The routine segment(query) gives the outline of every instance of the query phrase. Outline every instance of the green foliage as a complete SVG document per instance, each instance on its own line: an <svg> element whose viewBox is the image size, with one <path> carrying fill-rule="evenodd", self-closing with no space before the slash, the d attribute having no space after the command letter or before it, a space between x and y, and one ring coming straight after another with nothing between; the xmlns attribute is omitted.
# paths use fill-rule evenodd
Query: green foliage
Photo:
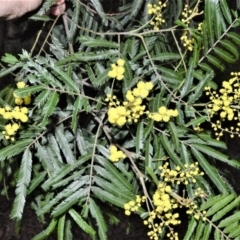
<svg viewBox="0 0 240 240"><path fill-rule="evenodd" d="M156 1L118 1L113 13L107 11L103 1L91 0L83 4L75 0L71 0L73 6L64 16L68 23L63 33L57 25L51 33L50 54L45 53L33 56L24 50L20 56L5 55L2 59L5 65L0 70L0 78L17 70L16 81L25 81L27 88L17 89L15 93L20 97L32 95L32 103L29 107L29 121L21 124L21 128L14 142L9 141L0 133L0 154L1 168L0 181L5 182L15 181L16 195L12 209L11 218L21 221L27 196L31 196L33 208L40 220L47 223L47 228L32 239L44 239L56 232L58 240L74 239L72 229L73 223L93 239L106 239L111 220L117 223L116 210L124 211L124 204L134 199L136 195L145 195L149 204L148 209L144 205L136 212L145 220L153 204L152 198L161 179L161 172L158 168L168 162L171 168L182 167L198 162L200 169L206 174L196 178L196 183L191 182L183 187L187 196L182 196L181 188L176 185L173 194L179 203L185 203L195 198L194 193L197 187L203 189L207 198L199 200L200 211L206 210L207 221L199 220L190 215L184 239L233 239L240 237L238 209L240 198L236 197L229 182L217 165L220 162L235 168L240 168L240 163L224 154L225 144L215 139L210 130L201 131L199 124L207 123L210 119L205 107L204 89L207 85L216 88L219 84L214 77L219 69L223 70L238 59L239 55L240 36L236 31L239 24L239 16L227 6L227 0L203 0L204 12L200 11L200 1L191 1L190 9L195 9L189 19L189 23L183 20L181 15L186 1L174 0L164 8L162 15L165 21L159 30L153 30L147 5ZM153 88L143 103L146 107L144 117L140 117L138 121L126 124L120 127L109 122L107 95L113 93L120 102L126 101L127 90L133 90L140 81L152 82ZM151 119L146 111L156 114L161 106L177 110L178 115L164 122ZM109 78L108 73L112 66L119 58L125 61L124 79L120 81ZM0 92L1 107L14 106L12 94L16 87L10 86ZM114 163L110 161L109 145L114 145L126 155L126 159ZM42 15L52 4L54 0L46 0L37 15L32 18L44 21L50 20ZM194 39L190 51L181 38L186 31L188 39ZM1 116L0 127L2 132L9 121ZM202 23L202 30L197 29L198 23ZM10 184L1 192L5 195Z"/></svg>
<svg viewBox="0 0 240 240"><path fill-rule="evenodd" d="M209 239L211 235L209 234L214 233L214 239L231 239L236 238L239 234L239 229L236 227L239 223L240 215L236 208L239 206L240 198L235 196L234 194L226 194L222 195L218 195L208 199L209 200L202 204L200 210L207 210L206 215L208 219L208 223L202 221L196 221L193 217L191 220L188 227L188 230L183 240L192 239ZM234 211L235 209L235 213L229 216L229 212Z"/></svg>

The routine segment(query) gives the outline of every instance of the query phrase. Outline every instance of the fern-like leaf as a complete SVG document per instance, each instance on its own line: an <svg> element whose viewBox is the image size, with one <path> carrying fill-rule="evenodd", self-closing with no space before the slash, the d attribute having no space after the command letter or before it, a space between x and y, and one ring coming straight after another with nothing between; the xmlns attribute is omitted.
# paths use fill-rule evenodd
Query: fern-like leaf
<svg viewBox="0 0 240 240"><path fill-rule="evenodd" d="M91 200L90 198L89 202L89 206L92 217L96 220L98 228L98 232L100 239L101 240L107 240L106 231L107 233L107 225L102 213L99 207L92 198Z"/></svg>
<svg viewBox="0 0 240 240"><path fill-rule="evenodd" d="M67 163L72 164L74 163L75 159L72 149L71 145L70 145L65 136L63 125L59 125L61 126L56 127L55 131L55 135L56 139L57 140L60 147L64 155L67 162Z"/></svg>
<svg viewBox="0 0 240 240"><path fill-rule="evenodd" d="M22 159L22 160L18 175L17 186L15 193L16 193L16 196L14 200L13 207L11 214L11 218L19 220L22 218L23 210L25 205L27 192L27 189L29 185L31 180L32 166L32 154L28 147L24 152Z"/></svg>
<svg viewBox="0 0 240 240"><path fill-rule="evenodd" d="M85 222L81 216L81 215L78 214L74 209L70 209L68 212L73 219L78 225L82 230L91 235L95 235L95 232L93 228Z"/></svg>

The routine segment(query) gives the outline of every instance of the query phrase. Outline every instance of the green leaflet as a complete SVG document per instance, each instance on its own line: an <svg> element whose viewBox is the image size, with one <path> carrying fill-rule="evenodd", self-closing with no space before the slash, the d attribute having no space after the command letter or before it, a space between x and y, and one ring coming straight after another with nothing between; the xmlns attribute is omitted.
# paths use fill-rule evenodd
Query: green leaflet
<svg viewBox="0 0 240 240"><path fill-rule="evenodd" d="M167 136L165 134L161 134L160 139L161 139L161 143L162 143L169 156L174 162L176 165L181 167L182 168L183 168L183 164L181 160L178 155L174 152L174 147L173 149L171 141L167 138Z"/></svg>
<svg viewBox="0 0 240 240"><path fill-rule="evenodd" d="M194 72L193 66L193 62L191 58L190 63L188 67L184 81L181 88L180 93L181 98L182 98L188 94L192 87L193 79L193 70Z"/></svg>
<svg viewBox="0 0 240 240"><path fill-rule="evenodd" d="M237 198L233 200L235 201L233 201L226 206L215 214L212 219L212 222L214 222L220 219L225 215L231 211L232 210L239 205L240 199L240 197Z"/></svg>
<svg viewBox="0 0 240 240"><path fill-rule="evenodd" d="M107 240L107 234L106 236L107 229L107 225L102 213L99 207L93 199L90 199L89 202L89 206L92 217L95 218L98 226L98 231L100 239L101 240Z"/></svg>
<svg viewBox="0 0 240 240"><path fill-rule="evenodd" d="M127 61L125 61L125 66L124 64L125 70L123 82L124 84L123 93L125 94L128 89L129 91L129 88L136 82L133 82L133 73L131 68L131 64Z"/></svg>
<svg viewBox="0 0 240 240"><path fill-rule="evenodd" d="M70 76L66 73L59 67L55 65L50 67L52 67L52 69L51 69L54 74L54 75L58 76L59 80L63 81L65 83L69 90L74 91L78 93L79 91L79 89L73 80L71 76Z"/></svg>
<svg viewBox="0 0 240 240"><path fill-rule="evenodd" d="M239 45L240 45L240 35L238 33L234 32L228 32L227 35L228 39L229 38L234 42Z"/></svg>
<svg viewBox="0 0 240 240"><path fill-rule="evenodd" d="M238 161L234 160L229 160L227 155L220 153L222 152L217 151L214 149L205 145L199 144L193 144L192 146L194 147L203 153L208 155L218 160L226 163L231 166L238 168L240 167L240 163Z"/></svg>
<svg viewBox="0 0 240 240"><path fill-rule="evenodd" d="M216 147L222 149L227 149L226 143L223 142L215 139L208 135L209 134L204 133L200 133L196 135L189 135L189 139L185 141L187 143L192 144L190 143L194 143L207 144L205 145Z"/></svg>
<svg viewBox="0 0 240 240"><path fill-rule="evenodd" d="M141 154L141 149L142 151L144 144L143 146L144 136L144 131L143 124L144 123L140 122L138 124L136 136L136 157L139 157Z"/></svg>
<svg viewBox="0 0 240 240"><path fill-rule="evenodd" d="M80 36L79 39L80 42L89 47L97 47L97 48L101 47L108 48L118 48L118 44L115 42L109 41L103 38L95 38L88 36Z"/></svg>
<svg viewBox="0 0 240 240"><path fill-rule="evenodd" d="M103 23L106 22L107 18L107 17L105 13L99 0L90 0L95 8L95 9L101 18Z"/></svg>
<svg viewBox="0 0 240 240"><path fill-rule="evenodd" d="M181 58L180 54L168 52L163 52L158 55L153 57L152 59L156 61L163 61L170 60L175 59L173 60L179 59Z"/></svg>
<svg viewBox="0 0 240 240"><path fill-rule="evenodd" d="M202 239L209 239L210 234L212 229L212 225L211 224L207 224L207 225L204 230L204 235L203 233Z"/></svg>
<svg viewBox="0 0 240 240"><path fill-rule="evenodd" d="M219 191L223 193L227 193L228 191L228 189L226 185L220 177L217 172L215 168L213 168L199 151L193 147L192 146L191 150L194 155L203 169L206 175L211 179L214 184L219 190Z"/></svg>
<svg viewBox="0 0 240 240"><path fill-rule="evenodd" d="M64 237L64 231L66 219L66 215L63 215L63 216L59 218L57 230L58 240L62 240L66 239Z"/></svg>
<svg viewBox="0 0 240 240"><path fill-rule="evenodd" d="M227 62L232 63L236 61L236 60L233 55L230 54L226 51L217 47L216 48L215 46L214 51L219 57L223 59Z"/></svg>
<svg viewBox="0 0 240 240"><path fill-rule="evenodd" d="M103 177L104 178L108 179L115 187L116 188L118 188L125 189L125 185L127 181L127 179L124 179L124 182L122 182L122 177L120 172L117 173L117 176L116 174L108 173L108 171L104 168L97 165L95 165L94 168L95 172L96 170L97 175L99 175ZM130 192L128 191L130 190L126 189L127 192Z"/></svg>
<svg viewBox="0 0 240 240"><path fill-rule="evenodd" d="M34 101L39 108L43 106L46 102L48 100L49 96L51 93L51 91L49 90L43 90L35 99L35 101Z"/></svg>
<svg viewBox="0 0 240 240"><path fill-rule="evenodd" d="M26 149L23 155L21 164L18 175L17 182L16 192L16 196L14 200L13 207L11 213L11 218L19 220L22 219L23 210L25 205L27 193L27 189L29 185L31 180L32 168L32 154L28 147Z"/></svg>
<svg viewBox="0 0 240 240"><path fill-rule="evenodd" d="M223 0L219 1L221 9L221 12L222 10L224 16L228 23L229 24L233 23L232 22L232 17L231 12L229 8L226 0Z"/></svg>
<svg viewBox="0 0 240 240"><path fill-rule="evenodd" d="M19 61L16 57L11 54L5 53L5 56L2 56L1 61L6 62L4 63L12 64L20 62Z"/></svg>
<svg viewBox="0 0 240 240"><path fill-rule="evenodd" d="M218 195L210 198L205 202L201 205L200 210L201 211L205 210L211 207L216 203L218 203L221 199L225 199L224 198L229 196L229 194L220 194L222 195Z"/></svg>
<svg viewBox="0 0 240 240"><path fill-rule="evenodd" d="M58 62L58 65L63 65L69 62L75 62L84 61L82 62L96 61L108 59L110 59L114 56L117 56L118 52L119 51L113 50L107 50L105 51L97 52L97 54L95 53L87 53L87 54L84 52L78 52L69 56L62 60Z"/></svg>
<svg viewBox="0 0 240 240"><path fill-rule="evenodd" d="M153 160L152 162L153 158L152 159L153 151L153 146L151 144L152 138L150 135L146 140L146 142L144 146L145 148L145 167L153 167Z"/></svg>
<svg viewBox="0 0 240 240"><path fill-rule="evenodd" d="M109 69L105 69L103 70L102 71L102 72L98 74L97 78L94 79L94 82L92 82L94 86L95 87L99 87L105 84L109 79L108 75Z"/></svg>
<svg viewBox="0 0 240 240"><path fill-rule="evenodd" d="M42 180L43 182L46 176L47 172L41 172L43 173L39 173L36 177L32 179L31 184L29 187L28 191L28 195L42 183Z"/></svg>
<svg viewBox="0 0 240 240"><path fill-rule="evenodd" d="M17 96L22 97L30 95L33 93L38 92L44 89L43 86L38 85L36 86L30 86L20 89L18 89L15 91L16 95L19 95Z"/></svg>
<svg viewBox="0 0 240 240"><path fill-rule="evenodd" d="M173 140L174 146L176 151L178 152L179 150L179 145L180 143L178 137L178 133L177 128L174 123L175 122L170 121L168 124L168 128L170 133Z"/></svg>
<svg viewBox="0 0 240 240"><path fill-rule="evenodd" d="M220 228L228 226L231 224L240 220L240 213L239 211L234 214L226 218L219 223L218 227ZM239 228L238 229L239 231Z"/></svg>
<svg viewBox="0 0 240 240"><path fill-rule="evenodd" d="M53 92L49 97L44 107L43 108L43 109L42 113L44 117L41 123L40 124L41 127L44 127L47 123L47 121L48 117L52 115L54 111L59 100L59 96L57 92Z"/></svg>
<svg viewBox="0 0 240 240"><path fill-rule="evenodd" d="M32 140L30 139L26 139L24 140L20 140L13 144L1 149L0 152L0 161L2 161L18 154L24 151L24 150L27 146L31 144Z"/></svg>
<svg viewBox="0 0 240 240"><path fill-rule="evenodd" d="M76 191L72 191L68 193L66 193L66 198L62 199L62 200L57 206L52 209L52 211L51 215L55 218L60 216L66 212L72 207L79 202L79 200L86 196L87 192L87 189L83 188L81 188ZM81 186L80 184L79 188Z"/></svg>
<svg viewBox="0 0 240 240"><path fill-rule="evenodd" d="M146 167L146 171L151 177L156 185L157 187L159 183L159 181L156 175L153 171L151 167Z"/></svg>
<svg viewBox="0 0 240 240"><path fill-rule="evenodd" d="M117 206L121 208L123 207L123 205L127 202L125 201L121 198L120 197L116 197L116 196L108 192L103 190L102 188L96 187L92 187L91 189L95 197L101 200L102 201L106 201L114 205L115 206Z"/></svg>
<svg viewBox="0 0 240 240"><path fill-rule="evenodd" d="M50 187L56 183L57 183L70 173L73 171L75 171L80 166L90 159L91 159L91 154L90 154L83 156L78 159L74 164L70 165L71 164L66 164L57 174L52 177L49 178L42 186L42 187L44 190L48 190Z"/></svg>
<svg viewBox="0 0 240 240"><path fill-rule="evenodd" d="M124 176L122 176L121 172L107 159L103 158L100 156L96 155L96 159L109 173L107 177L112 178L109 180L116 181L116 187L118 183L118 182L124 186L124 188L128 189L130 191L132 190L132 186Z"/></svg>
<svg viewBox="0 0 240 240"><path fill-rule="evenodd" d="M72 228L72 224L71 219L67 219L66 221L65 232L64 230L65 239L73 240Z"/></svg>
<svg viewBox="0 0 240 240"><path fill-rule="evenodd" d="M196 234L194 238L194 240L202 240L203 239L202 236L204 232L204 227L205 229L206 225L203 221L199 221L198 224L198 226L196 230Z"/></svg>
<svg viewBox="0 0 240 240"><path fill-rule="evenodd" d="M204 34L207 34L209 39L210 45L211 46L215 45L214 44L214 29L215 19L215 15L214 13L216 12L215 3L212 1L207 1L205 5L204 14L205 12L206 29L206 33Z"/></svg>
<svg viewBox="0 0 240 240"><path fill-rule="evenodd" d="M78 114L82 108L82 98L79 96L78 96L74 104L72 118L71 127L73 131L76 131L76 129L78 125L78 117L77 119Z"/></svg>
<svg viewBox="0 0 240 240"><path fill-rule="evenodd" d="M195 231L197 225L197 221L193 218L195 217L192 217L190 222L188 222L188 228L183 240L190 240L192 239L192 235L196 232Z"/></svg>
<svg viewBox="0 0 240 240"><path fill-rule="evenodd" d="M207 116L201 116L201 117L194 119L189 122L185 125L186 127L193 126L194 127L206 121L207 120Z"/></svg>
<svg viewBox="0 0 240 240"><path fill-rule="evenodd" d="M232 194L231 194L227 196L216 203L210 208L208 210L206 214L207 217L212 215L214 214L224 207L228 204L233 200L235 196Z"/></svg>
<svg viewBox="0 0 240 240"><path fill-rule="evenodd" d="M74 6L74 10L72 14L71 15L71 19L72 17L73 24L70 24L70 27L69 32L67 37L69 41L73 41L72 40L76 33L77 29L77 24L74 23L78 22L78 17L79 19L81 5L80 4L77 0L73 0L72 2Z"/></svg>
<svg viewBox="0 0 240 240"><path fill-rule="evenodd" d="M222 72L225 68L221 61L217 58L211 55L207 55L207 57L208 61L214 65L214 66L218 68L219 68Z"/></svg>
<svg viewBox="0 0 240 240"><path fill-rule="evenodd" d="M69 184L65 189L60 192L52 199L45 204L42 208L38 210L37 215L39 216L44 214L48 212L53 208L54 208L53 213L51 213L57 216L61 215L64 211L68 210L71 206L78 202L79 198L83 197L85 193L85 192L82 187L83 186L88 182L89 178L89 176L85 176L80 179L81 180L76 180Z"/></svg>
<svg viewBox="0 0 240 240"><path fill-rule="evenodd" d="M209 81L212 80L213 76L213 71L207 73L202 77L204 78L200 79L200 82L193 93L190 96L189 94L189 98L188 102L189 104L194 102L200 98L202 96L204 88L208 85Z"/></svg>
<svg viewBox="0 0 240 240"><path fill-rule="evenodd" d="M39 15L43 15L48 9L51 9L49 8L53 5L54 1L55 0L47 0L46 2L45 0L39 11L38 12Z"/></svg>
<svg viewBox="0 0 240 240"><path fill-rule="evenodd" d="M240 58L239 57L239 53L237 48L231 41L224 39L219 43L223 46L223 47L229 51L235 58L236 59Z"/></svg>
<svg viewBox="0 0 240 240"><path fill-rule="evenodd" d="M129 191L125 189L120 185L118 189L115 184L113 182L107 181L103 178L101 178L97 176L95 176L94 179L96 181L96 185L102 188L106 191L110 193L115 196L120 198L127 202L128 201L132 200L133 197L132 192Z"/></svg>
<svg viewBox="0 0 240 240"><path fill-rule="evenodd" d="M240 233L240 229L238 229L240 228L236 229L232 232L228 235L230 236L228 237L233 238L239 237Z"/></svg>
<svg viewBox="0 0 240 240"><path fill-rule="evenodd" d="M132 59L136 56L139 51L139 39L131 39L129 38L126 42L126 50L125 55L128 54L131 58Z"/></svg>
<svg viewBox="0 0 240 240"><path fill-rule="evenodd" d="M95 235L95 232L93 228L85 222L81 216L73 209L70 209L68 212L73 219L78 225L82 230L91 235Z"/></svg>
<svg viewBox="0 0 240 240"><path fill-rule="evenodd" d="M144 2L143 0L134 0L131 6L130 12L130 16L129 17L131 18L136 16L139 12L139 11L141 8Z"/></svg>
<svg viewBox="0 0 240 240"><path fill-rule="evenodd" d="M23 67L23 64L22 63L19 63L15 64L12 66L8 68L4 68L0 70L0 78L13 72L19 68Z"/></svg>
<svg viewBox="0 0 240 240"><path fill-rule="evenodd" d="M50 235L54 230L57 224L57 220L53 218L47 228L33 238L31 239L34 240L42 240L46 239L46 237Z"/></svg>
<svg viewBox="0 0 240 240"><path fill-rule="evenodd" d="M65 135L63 125L59 125L59 126L55 128L55 136L58 143L64 155L67 162L67 163L72 164L75 162L75 158L73 152L73 150L70 144L65 137Z"/></svg>

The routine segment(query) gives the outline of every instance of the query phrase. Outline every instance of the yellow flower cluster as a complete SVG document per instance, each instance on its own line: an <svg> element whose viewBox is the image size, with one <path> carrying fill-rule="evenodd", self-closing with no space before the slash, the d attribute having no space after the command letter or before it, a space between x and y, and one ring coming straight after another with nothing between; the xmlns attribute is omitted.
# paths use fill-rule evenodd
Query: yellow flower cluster
<svg viewBox="0 0 240 240"><path fill-rule="evenodd" d="M149 111L145 111L147 106L143 104L143 100L147 99L149 93L153 88L152 82L147 82L139 81L136 87L132 90L128 90L125 97L127 99L122 104L118 101L116 96L108 95L105 101L109 102L108 119L110 123L115 124L119 126L123 126L127 123L138 122L139 118L144 114L145 114L151 119L155 121L162 121L167 122L171 119L169 118L178 116L178 111L176 110L168 109L164 106L160 107L157 113L150 113Z"/></svg>
<svg viewBox="0 0 240 240"><path fill-rule="evenodd" d="M7 107L0 108L0 114L3 118L7 120L11 120L11 123L7 124L4 128L4 131L2 131L3 136L4 134L5 139L13 141L15 140L14 135L16 134L20 127L20 125L19 121L24 123L28 121L28 107L16 106L13 108L9 107L11 106L5 106ZM24 104L28 105L31 101L31 97L27 96L23 98L19 98L14 92L13 95L15 99L15 104L20 105ZM17 85L18 88L23 88L25 87L25 83L23 82L18 82Z"/></svg>
<svg viewBox="0 0 240 240"><path fill-rule="evenodd" d="M141 206L142 203L145 202L146 198L147 197L143 196L142 197L138 195L136 195L136 199L124 204L125 214L129 216L132 212L134 212L138 211L138 210Z"/></svg>
<svg viewBox="0 0 240 240"><path fill-rule="evenodd" d="M117 162L121 159L127 158L126 157L126 156L123 152L123 151L117 149L117 147L113 145L111 145L109 149L110 151L110 155L109 159L113 162Z"/></svg>
<svg viewBox="0 0 240 240"><path fill-rule="evenodd" d="M158 240L159 238L159 234L163 233L163 228L167 226L168 227L170 228L170 232L167 236L171 239L178 239L178 234L174 232L172 228L171 229L171 225L177 225L181 223L179 219L179 214L177 213L172 214L172 210L178 208L179 206L178 202L173 198L171 196L172 189L170 185L168 185L164 182L162 182L158 184L158 188L157 189L153 195L152 200L153 198L153 204L155 209L149 213L148 219L143 221L144 225L147 225L150 230L148 233L149 238L151 239ZM159 222L160 219L160 224L155 222Z"/></svg>
<svg viewBox="0 0 240 240"><path fill-rule="evenodd" d="M164 181L164 182L168 182L175 183L178 185L181 183L188 185L191 180L192 183L196 183L196 177L201 176L205 175L204 174L203 172L200 172L200 170L198 166L198 162L194 163L196 164L189 164L191 165L185 164L184 167L186 169L182 170L178 165L175 169L168 169L169 163L165 163L164 165L159 167L161 173L160 175Z"/></svg>
<svg viewBox="0 0 240 240"><path fill-rule="evenodd" d="M105 101L109 102L108 119L110 123L115 124L119 126L122 126L128 122L130 123L134 121L135 122L137 122L141 116L145 113L144 111L146 107L146 106L142 104L144 99L149 95L149 91L153 88L153 84L150 82L145 82L141 81L136 85L138 86L131 91L127 91L126 96L125 96L127 101L123 101L122 106L115 96L108 95Z"/></svg>
<svg viewBox="0 0 240 240"><path fill-rule="evenodd" d="M178 111L177 109L173 110L172 109L168 109L164 106L161 106L158 110L158 112L154 113L149 113L149 118L153 119L153 120L158 122L162 121L165 122L169 122L171 117L177 117L178 115Z"/></svg>
<svg viewBox="0 0 240 240"><path fill-rule="evenodd" d="M11 107L7 106L4 108L0 108L0 116L1 114L3 118L9 120L20 120L22 122L27 122L28 118L27 113L28 113L28 109L25 107L21 107L17 106L12 109Z"/></svg>
<svg viewBox="0 0 240 240"><path fill-rule="evenodd" d="M14 136L18 130L20 126L16 123L12 123L14 124L7 124L5 127L5 131L2 131L2 133L5 137L5 139L8 139L6 140L11 139L9 140L13 141L16 139L12 136Z"/></svg>
<svg viewBox="0 0 240 240"><path fill-rule="evenodd" d="M193 202L190 202L188 206L187 205L188 209L186 212L187 214L195 216L193 217L198 220L201 219L204 221L206 221L207 217L206 219L206 211L201 212L197 209L199 208L198 205Z"/></svg>
<svg viewBox="0 0 240 240"><path fill-rule="evenodd" d="M116 78L118 80L122 80L124 77L125 68L124 67L125 61L122 59L118 59L117 61L117 65L115 64L111 64L111 68L113 68L108 72L108 76L111 78Z"/></svg>
<svg viewBox="0 0 240 240"><path fill-rule="evenodd" d="M192 51L193 51L194 40L195 42L194 38L189 37L189 35L188 31L184 31L183 35L180 37L182 38L180 38L183 43L183 45L187 50Z"/></svg>
<svg viewBox="0 0 240 240"><path fill-rule="evenodd" d="M29 105L31 102L31 97L30 95L26 96L25 96L22 98L18 97L15 92L13 93L15 100L15 104L18 105L23 105L21 104ZM17 88L19 89L27 87L26 86L26 84L25 83L21 81L22 82L18 82L17 84Z"/></svg>
<svg viewBox="0 0 240 240"><path fill-rule="evenodd" d="M159 240L159 236L163 233L165 227L169 228L169 232L165 235L171 240L179 240L178 233L174 232L173 226L180 224L181 222L179 219L179 213L175 213L177 209L183 206L187 208L187 214L191 214L197 219L206 220L206 212L199 212L197 204L193 200L197 197L205 198L206 196L204 192L199 187L195 192L194 198L190 199L185 199L181 197L174 192L175 186L181 183L188 184L189 182L196 183L196 177L204 174L199 170L198 163L190 164L185 164L182 170L178 165L174 169L170 169L168 163L163 164L165 165L159 167L160 172L161 182L159 182L158 186L152 197L151 203L153 207L153 210L149 212L148 218L143 221L144 225L147 225L149 229L148 235L150 239ZM126 206L125 210L129 210L125 214L130 215L130 209L133 207L135 211L135 202L129 202Z"/></svg>
<svg viewBox="0 0 240 240"><path fill-rule="evenodd" d="M148 14L151 15L153 15L153 19L150 23L153 27L154 30L159 30L160 26L164 23L165 23L165 19L162 16L162 12L163 8L167 7L166 6L166 3L162 3L162 1L159 1L158 4L148 4L147 6L148 10Z"/></svg>
<svg viewBox="0 0 240 240"><path fill-rule="evenodd" d="M187 50L192 51L193 51L194 40L195 39L190 37L190 33L186 30L182 33L184 34L180 38L183 43L183 45ZM183 17L183 18L180 20L188 26L186 27L188 27L190 23L191 15L193 12L190 8L189 10L189 6L186 4L182 13Z"/></svg>
<svg viewBox="0 0 240 240"><path fill-rule="evenodd" d="M240 136L240 113L239 109L240 91L240 72L232 72L231 74L232 78L227 81L223 81L222 87L219 92L215 91L211 91L211 87L206 87L205 90L210 99L210 103L207 104L207 112L210 118L217 115L221 118L215 122L217 123L212 122L212 127L215 132L216 138L219 140L222 135L223 137L223 132L228 132L232 138L235 135ZM222 122L227 121L225 120L232 121L237 121L237 127L233 127L227 128L222 127Z"/></svg>

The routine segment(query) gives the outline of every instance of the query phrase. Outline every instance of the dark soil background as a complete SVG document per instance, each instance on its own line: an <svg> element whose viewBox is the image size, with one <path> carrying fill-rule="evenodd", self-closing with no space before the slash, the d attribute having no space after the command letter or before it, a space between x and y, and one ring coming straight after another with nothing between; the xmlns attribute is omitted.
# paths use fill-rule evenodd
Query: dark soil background
<svg viewBox="0 0 240 240"><path fill-rule="evenodd" d="M11 212L11 209L14 198L14 193L9 192L9 200L4 196L0 196L0 240L30 240L36 235L46 228L48 226L44 226L38 222L35 212L31 208L28 201L24 210L23 220L21 223L20 228L14 220L10 220L9 216ZM148 240L147 233L147 227L144 226L142 220L138 215L134 215L127 217L122 210L115 215L120 219L119 225L110 225L108 235L108 240ZM91 240L86 234L84 234L78 226L73 226L73 232L74 240ZM57 236L55 232L46 240L57 240ZM19 232L17 232L18 227L19 227Z"/></svg>

